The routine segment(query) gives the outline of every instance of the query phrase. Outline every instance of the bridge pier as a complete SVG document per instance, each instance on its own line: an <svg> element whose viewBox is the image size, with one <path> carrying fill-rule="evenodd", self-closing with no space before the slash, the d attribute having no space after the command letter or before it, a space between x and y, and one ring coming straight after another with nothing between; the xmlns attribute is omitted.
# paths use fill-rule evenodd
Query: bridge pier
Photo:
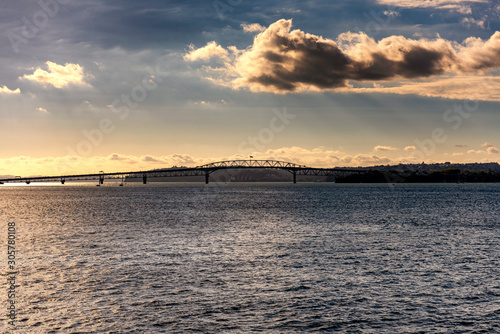
<svg viewBox="0 0 500 334"><path fill-rule="evenodd" d="M65 182L65 178L61 178L61 184L65 185L64 184Z"/></svg>
<svg viewBox="0 0 500 334"><path fill-rule="evenodd" d="M209 172L205 172L205 184L209 184L209 177L210 173Z"/></svg>
<svg viewBox="0 0 500 334"><path fill-rule="evenodd" d="M293 183L296 184L296 172L294 169L293 174Z"/></svg>
<svg viewBox="0 0 500 334"><path fill-rule="evenodd" d="M30 180L26 180L26 184L28 184L29 185L31 181Z"/></svg>
<svg viewBox="0 0 500 334"><path fill-rule="evenodd" d="M142 176L143 180L143 184L147 184L147 174L145 173L143 173L143 178Z"/></svg>
<svg viewBox="0 0 500 334"><path fill-rule="evenodd" d="M104 182L104 176L99 176L99 183L101 186Z"/></svg>

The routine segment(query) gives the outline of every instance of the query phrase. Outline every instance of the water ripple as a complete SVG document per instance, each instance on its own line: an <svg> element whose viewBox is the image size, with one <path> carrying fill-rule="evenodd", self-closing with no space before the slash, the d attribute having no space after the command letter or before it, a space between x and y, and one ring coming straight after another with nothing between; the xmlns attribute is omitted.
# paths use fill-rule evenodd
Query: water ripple
<svg viewBox="0 0 500 334"><path fill-rule="evenodd" d="M188 184L155 184L122 187L103 186L13 187L1 188L0 205L4 218L16 222L19 235L19 320L15 327L19 333L162 333L279 332L414 333L500 333L500 255L500 185L415 185L239 184L201 186ZM0 329L7 328L7 319L3 312L0 316ZM2 280L1 288L4 292L7 284Z"/></svg>

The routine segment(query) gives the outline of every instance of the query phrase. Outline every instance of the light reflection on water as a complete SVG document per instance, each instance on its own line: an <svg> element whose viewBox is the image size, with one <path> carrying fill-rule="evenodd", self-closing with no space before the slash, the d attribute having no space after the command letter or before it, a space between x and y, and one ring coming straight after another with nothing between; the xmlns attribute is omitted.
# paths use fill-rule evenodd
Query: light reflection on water
<svg viewBox="0 0 500 334"><path fill-rule="evenodd" d="M110 184L100 187L81 185L0 188L0 215L5 236L7 221L15 221L18 232L20 275L18 332L159 332L292 332L325 331L376 333L426 332L500 332L499 233L499 185L395 185L275 184L229 184L225 186L189 184L135 184L122 187ZM7 326L7 319L2 311L0 326ZM2 265L7 261L2 251ZM0 246L5 249L5 237Z"/></svg>

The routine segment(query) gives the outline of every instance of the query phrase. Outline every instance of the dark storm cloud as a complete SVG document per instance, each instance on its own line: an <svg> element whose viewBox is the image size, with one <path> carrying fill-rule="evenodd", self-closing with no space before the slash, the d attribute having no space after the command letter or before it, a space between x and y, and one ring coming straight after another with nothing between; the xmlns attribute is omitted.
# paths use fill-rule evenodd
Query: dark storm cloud
<svg viewBox="0 0 500 334"><path fill-rule="evenodd" d="M490 70L500 67L500 32L496 32L487 42L476 38L470 38L460 45L440 38L433 40L422 39L418 40L408 39L401 36L390 36L377 42L363 33L343 33L335 41L298 30L291 30L292 21L282 19L270 25L266 30L255 37L253 45L245 50L232 51L234 57L223 55L231 61L226 61L226 67L230 75L236 78L230 84L235 88L246 86L255 91L286 92L308 89L317 90L325 90L350 86L348 81L385 81L397 79L410 79L430 77L449 72L470 72ZM184 59L188 60L207 59L221 55L222 48L212 42L205 47L190 52Z"/></svg>

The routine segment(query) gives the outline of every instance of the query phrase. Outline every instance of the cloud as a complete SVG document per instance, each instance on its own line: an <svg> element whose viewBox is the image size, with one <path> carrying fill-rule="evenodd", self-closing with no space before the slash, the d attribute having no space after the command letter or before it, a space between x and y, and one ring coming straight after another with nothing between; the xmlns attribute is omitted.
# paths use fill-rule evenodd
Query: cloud
<svg viewBox="0 0 500 334"><path fill-rule="evenodd" d="M453 145L458 148L463 148L468 147L468 145L460 144L455 144L457 145Z"/></svg>
<svg viewBox="0 0 500 334"><path fill-rule="evenodd" d="M459 10L463 7L467 7L466 4L477 3L487 3L489 0L435 0L431 1L427 0L377 0L378 4L397 7L410 8L423 8L446 9L452 9Z"/></svg>
<svg viewBox="0 0 500 334"><path fill-rule="evenodd" d="M116 153L113 153L106 157L105 159L111 161L126 161L130 162L134 161L134 157L132 156L121 155Z"/></svg>
<svg viewBox="0 0 500 334"><path fill-rule="evenodd" d="M47 109L41 107L37 107L36 110L40 112L47 113L48 112Z"/></svg>
<svg viewBox="0 0 500 334"><path fill-rule="evenodd" d="M472 10L470 6L460 5L457 6L453 8L456 12L457 12L463 15L468 15L472 14ZM451 6L453 6L452 4Z"/></svg>
<svg viewBox="0 0 500 334"><path fill-rule="evenodd" d="M151 156L145 156L141 158L142 161L147 162L151 162L156 163L161 162L161 160L153 157Z"/></svg>
<svg viewBox="0 0 500 334"><path fill-rule="evenodd" d="M432 40L423 39L415 40L399 36L390 36L377 42L372 38L363 33L342 33L336 41L297 30L291 31L292 20L281 19L256 36L253 45L243 50L238 50L234 47L224 48L212 41L200 49L193 49L183 57L188 61L218 57L223 61L224 66L216 68L207 68L209 78L215 83L236 89L247 88L255 92L263 91L276 93L299 92L308 90L317 91L354 88L353 83L372 82L382 82L430 78L448 73L483 73L500 67L500 32L496 32L489 40L485 41L478 38L470 38L460 44L439 38Z"/></svg>
<svg viewBox="0 0 500 334"><path fill-rule="evenodd" d="M404 149L404 151L413 151L417 149L416 146L406 146Z"/></svg>
<svg viewBox="0 0 500 334"><path fill-rule="evenodd" d="M377 151L395 151L398 149L390 146L384 146L378 145L374 147L374 150Z"/></svg>
<svg viewBox="0 0 500 334"><path fill-rule="evenodd" d="M388 10L387 10L383 12L383 14L392 18L400 16L400 13L396 11Z"/></svg>
<svg viewBox="0 0 500 334"><path fill-rule="evenodd" d="M203 47L198 49L194 49L194 46L190 45L190 52L183 57L187 61L193 61L202 60L207 61L214 57L218 57L223 59L227 59L228 51L223 48L214 41L207 43L207 45Z"/></svg>
<svg viewBox="0 0 500 334"><path fill-rule="evenodd" d="M195 160L190 155L184 154L175 154L170 156L170 157L175 163L177 165L181 165L185 166L187 165L191 165L195 164Z"/></svg>
<svg viewBox="0 0 500 334"><path fill-rule="evenodd" d="M412 94L429 97L434 97L463 100L465 96L470 100L493 101L500 101L500 77L482 76L451 75L449 76L441 76L437 77L432 80L426 79L415 81L399 81L388 84L384 83L376 85L372 88L347 88L342 91L358 93L380 93L403 94L405 95Z"/></svg>
<svg viewBox="0 0 500 334"><path fill-rule="evenodd" d="M266 28L257 23L252 23L254 24L241 24L241 28L242 27L244 32L261 32L266 30Z"/></svg>
<svg viewBox="0 0 500 334"><path fill-rule="evenodd" d="M4 86L0 87L0 94L4 94L8 95L19 94L21 93L20 89L18 88L14 90L9 89L7 86L3 85Z"/></svg>
<svg viewBox="0 0 500 334"><path fill-rule="evenodd" d="M357 154L359 155L351 156L346 156L339 160L345 164L347 164L353 166L371 166L378 165L389 164L394 161L386 157L380 157L376 155L362 154Z"/></svg>
<svg viewBox="0 0 500 334"><path fill-rule="evenodd" d="M486 151L480 150L468 150L467 153L472 154L486 154L484 153L491 154L498 154L500 151L495 147L491 144L486 142L481 145L481 147L486 147Z"/></svg>
<svg viewBox="0 0 500 334"><path fill-rule="evenodd" d="M487 149L487 153L490 154L498 154L500 151L495 147L488 147Z"/></svg>
<svg viewBox="0 0 500 334"><path fill-rule="evenodd" d="M66 63L64 66L48 61L46 63L48 70L46 71L40 68L36 69L33 74L25 75L19 78L45 85L51 85L57 88L64 88L71 85L86 87L91 86L84 80L86 76L84 72L84 68L77 64Z"/></svg>
<svg viewBox="0 0 500 334"><path fill-rule="evenodd" d="M482 20L477 20L473 18L464 18L459 22L465 26L470 27L473 25L475 25L483 29L485 29L485 25L486 21L484 19Z"/></svg>

